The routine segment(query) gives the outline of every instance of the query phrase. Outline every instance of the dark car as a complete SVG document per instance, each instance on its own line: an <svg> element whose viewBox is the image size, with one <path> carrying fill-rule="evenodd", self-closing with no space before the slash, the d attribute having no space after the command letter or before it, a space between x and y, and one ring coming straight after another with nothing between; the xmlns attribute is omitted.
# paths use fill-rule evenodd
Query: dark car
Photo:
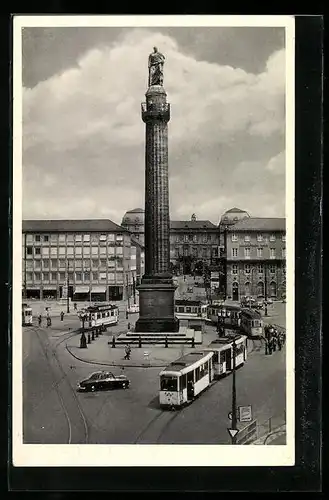
<svg viewBox="0 0 329 500"><path fill-rule="evenodd" d="M124 375L115 375L111 372L103 371L98 372L94 372L87 378L78 383L78 390L87 392L88 391L111 389L121 388L126 389L129 387L130 383L129 379Z"/></svg>

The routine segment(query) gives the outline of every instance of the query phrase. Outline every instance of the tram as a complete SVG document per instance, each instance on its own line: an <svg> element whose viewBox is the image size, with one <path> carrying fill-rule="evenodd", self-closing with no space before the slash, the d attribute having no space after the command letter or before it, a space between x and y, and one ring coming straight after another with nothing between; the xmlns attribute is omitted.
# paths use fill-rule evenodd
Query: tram
<svg viewBox="0 0 329 500"><path fill-rule="evenodd" d="M207 313L208 318L212 323L216 325L220 322L222 326L231 329L239 329L241 322L241 307L237 305L219 304L220 305L214 304L208 306Z"/></svg>
<svg viewBox="0 0 329 500"><path fill-rule="evenodd" d="M176 299L175 302L175 312L178 319L183 319L186 317L201 317L207 319L207 314L208 304L196 300L180 299Z"/></svg>
<svg viewBox="0 0 329 500"><path fill-rule="evenodd" d="M22 305L22 326L28 326L32 325L32 309L28 304L24 303Z"/></svg>
<svg viewBox="0 0 329 500"><path fill-rule="evenodd" d="M231 373L233 368L234 356L234 350L235 352L235 367L237 368L243 365L247 359L247 336L238 334L222 337L212 341L206 349L204 350L213 352L213 357L214 377L218 378ZM235 342L235 346L234 348L233 342Z"/></svg>
<svg viewBox="0 0 329 500"><path fill-rule="evenodd" d="M263 336L263 321L261 315L259 311L252 309L241 309L241 324L240 326L241 332L245 334L249 337L259 338Z"/></svg>
<svg viewBox="0 0 329 500"><path fill-rule="evenodd" d="M80 320L80 326L85 330L100 328L104 331L107 327L111 325L115 325L118 323L119 311L118 306L110 304L103 304L101 305L96 305L90 306L82 310L78 313Z"/></svg>
<svg viewBox="0 0 329 500"><path fill-rule="evenodd" d="M164 370L160 372L160 383L159 400L161 408L179 408L191 402L209 386L214 378L213 357L213 351L204 352L196 352L188 353L169 364Z"/></svg>

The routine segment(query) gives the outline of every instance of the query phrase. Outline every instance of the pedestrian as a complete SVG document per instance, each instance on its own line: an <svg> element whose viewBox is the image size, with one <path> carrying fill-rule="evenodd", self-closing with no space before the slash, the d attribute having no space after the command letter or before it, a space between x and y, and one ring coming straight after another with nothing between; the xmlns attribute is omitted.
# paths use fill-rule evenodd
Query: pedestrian
<svg viewBox="0 0 329 500"><path fill-rule="evenodd" d="M42 318L41 313L38 317L38 325L41 326L42 322Z"/></svg>
<svg viewBox="0 0 329 500"><path fill-rule="evenodd" d="M126 310L126 317L127 321L129 316L128 315L128 310Z"/></svg>
<svg viewBox="0 0 329 500"><path fill-rule="evenodd" d="M64 313L62 310L60 314L61 321L63 321L64 317Z"/></svg>
<svg viewBox="0 0 329 500"><path fill-rule="evenodd" d="M130 330L131 325L129 321L128 324L128 330Z"/></svg>
<svg viewBox="0 0 329 500"><path fill-rule="evenodd" d="M74 306L74 310L77 310L77 304L75 301Z"/></svg>
<svg viewBox="0 0 329 500"><path fill-rule="evenodd" d="M277 341L279 351L281 351L282 347L281 339L281 335L279 335Z"/></svg>
<svg viewBox="0 0 329 500"><path fill-rule="evenodd" d="M125 355L124 359L129 360L130 360L131 349L129 345L128 344L125 348Z"/></svg>

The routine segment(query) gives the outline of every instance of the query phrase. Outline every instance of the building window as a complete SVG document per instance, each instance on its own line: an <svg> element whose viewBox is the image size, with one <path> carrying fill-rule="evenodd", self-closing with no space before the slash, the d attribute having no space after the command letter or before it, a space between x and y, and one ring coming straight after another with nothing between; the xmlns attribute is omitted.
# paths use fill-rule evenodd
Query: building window
<svg viewBox="0 0 329 500"><path fill-rule="evenodd" d="M90 234L84 234L83 237L83 241L86 242L90 242Z"/></svg>
<svg viewBox="0 0 329 500"><path fill-rule="evenodd" d="M81 268L82 266L82 261L81 259L77 259L76 261L75 259L75 268Z"/></svg>
<svg viewBox="0 0 329 500"><path fill-rule="evenodd" d="M270 272L271 274L275 274L276 268L276 266L274 265L270 265L269 270L270 268Z"/></svg>
<svg viewBox="0 0 329 500"><path fill-rule="evenodd" d="M68 234L67 237L67 243L69 244L73 244L74 240L74 235L72 234Z"/></svg>
<svg viewBox="0 0 329 500"><path fill-rule="evenodd" d="M56 234L51 234L50 239L52 244L56 244L58 240L58 235Z"/></svg>
<svg viewBox="0 0 329 500"><path fill-rule="evenodd" d="M116 235L116 240L119 241L123 241L123 235L119 234Z"/></svg>
<svg viewBox="0 0 329 500"><path fill-rule="evenodd" d="M263 273L263 264L258 264L258 273L261 274Z"/></svg>
<svg viewBox="0 0 329 500"><path fill-rule="evenodd" d="M270 258L273 258L271 259L275 258L275 248L270 248Z"/></svg>
<svg viewBox="0 0 329 500"><path fill-rule="evenodd" d="M105 267L106 268L107 261L105 260L107 259L100 259L100 265L101 267Z"/></svg>
<svg viewBox="0 0 329 500"><path fill-rule="evenodd" d="M99 260L93 259L92 262L92 267L94 268L98 268L99 264Z"/></svg>
<svg viewBox="0 0 329 500"><path fill-rule="evenodd" d="M273 234L271 234L269 240L272 242L276 241L276 236Z"/></svg>
<svg viewBox="0 0 329 500"><path fill-rule="evenodd" d="M282 241L285 242L286 240L286 236L284 233L282 236Z"/></svg>
<svg viewBox="0 0 329 500"><path fill-rule="evenodd" d="M244 269L245 267L245 274L250 274L251 270L251 268L250 264L245 264Z"/></svg>
<svg viewBox="0 0 329 500"><path fill-rule="evenodd" d="M39 272L35 272L34 275L34 281L40 281L41 275L41 273Z"/></svg>
<svg viewBox="0 0 329 500"><path fill-rule="evenodd" d="M286 273L286 267L284 264L282 267L282 271L285 276Z"/></svg>
<svg viewBox="0 0 329 500"><path fill-rule="evenodd" d="M106 247L100 247L100 254L102 255L106 255Z"/></svg>
<svg viewBox="0 0 329 500"><path fill-rule="evenodd" d="M100 272L99 275L100 280L102 281L106 281L106 272Z"/></svg>
<svg viewBox="0 0 329 500"><path fill-rule="evenodd" d="M91 251L92 255L98 255L98 247L92 247L92 253Z"/></svg>
<svg viewBox="0 0 329 500"><path fill-rule="evenodd" d="M271 297L275 298L277 295L277 287L275 282L273 280L270 284L270 297Z"/></svg>
<svg viewBox="0 0 329 500"><path fill-rule="evenodd" d="M90 279L90 271L85 271L84 274L84 281L89 281Z"/></svg>
<svg viewBox="0 0 329 500"><path fill-rule="evenodd" d="M250 240L250 235L245 235L244 237L244 241L249 242Z"/></svg>
<svg viewBox="0 0 329 500"><path fill-rule="evenodd" d="M237 257L238 255L238 248L232 248L232 257Z"/></svg>
<svg viewBox="0 0 329 500"><path fill-rule="evenodd" d="M75 273L76 279L76 281L82 281L82 274L81 272L77 272Z"/></svg>
<svg viewBox="0 0 329 500"><path fill-rule="evenodd" d="M26 237L26 243L28 243L32 244L33 242L33 235L29 234L27 234Z"/></svg>
<svg viewBox="0 0 329 500"><path fill-rule="evenodd" d="M257 248L257 257L262 257L263 255L263 248Z"/></svg>
<svg viewBox="0 0 329 500"><path fill-rule="evenodd" d="M123 253L123 248L121 247L117 247L116 250L116 254L118 255L122 255Z"/></svg>
<svg viewBox="0 0 329 500"><path fill-rule="evenodd" d="M64 247L59 247L59 255L61 256L65 256L66 252L66 248Z"/></svg>
<svg viewBox="0 0 329 500"><path fill-rule="evenodd" d="M116 282L119 283L123 283L123 273L121 272L117 272L116 275Z"/></svg>
<svg viewBox="0 0 329 500"><path fill-rule="evenodd" d="M61 268L65 268L66 266L66 261L63 259L59 259L59 267ZM56 262L55 260L54 262Z"/></svg>
<svg viewBox="0 0 329 500"><path fill-rule="evenodd" d="M115 234L108 234L107 237L108 242L114 242L115 240Z"/></svg>
<svg viewBox="0 0 329 500"><path fill-rule="evenodd" d="M51 256L57 256L58 250L58 248L56 247L51 247L51 248L50 252Z"/></svg>
<svg viewBox="0 0 329 500"><path fill-rule="evenodd" d="M66 278L65 272L59 272L59 279L62 283L63 282L67 279Z"/></svg>
<svg viewBox="0 0 329 500"><path fill-rule="evenodd" d="M106 239L106 234L101 234L99 239L101 240L99 241L106 241L107 237Z"/></svg>
<svg viewBox="0 0 329 500"><path fill-rule="evenodd" d="M183 241L186 242L188 242L188 235L184 235Z"/></svg>
<svg viewBox="0 0 329 500"><path fill-rule="evenodd" d="M115 267L115 262L112 258L111 261L109 258L108 263L108 267L113 268Z"/></svg>
<svg viewBox="0 0 329 500"><path fill-rule="evenodd" d="M65 243L66 239L65 236L65 234L59 234L59 235L58 239L59 243Z"/></svg>
<svg viewBox="0 0 329 500"><path fill-rule="evenodd" d="M84 256L89 256L90 254L90 247L84 247L84 248L83 252Z"/></svg>
<svg viewBox="0 0 329 500"><path fill-rule="evenodd" d="M78 256L78 255L81 256L82 254L82 247L75 247L75 255Z"/></svg>
<svg viewBox="0 0 329 500"><path fill-rule="evenodd" d="M234 241L238 241L238 237L237 234L233 233L231 238L233 242Z"/></svg>
<svg viewBox="0 0 329 500"><path fill-rule="evenodd" d="M27 261L26 262L26 269L33 269L33 261L31 260Z"/></svg>
<svg viewBox="0 0 329 500"><path fill-rule="evenodd" d="M37 269L41 269L41 264L39 260L36 260L34 263L34 268Z"/></svg>
<svg viewBox="0 0 329 500"><path fill-rule="evenodd" d="M189 234L188 237L189 242L193 242L193 235L191 234Z"/></svg>
<svg viewBox="0 0 329 500"><path fill-rule="evenodd" d="M35 242L40 242L41 240L41 239L40 235L35 235Z"/></svg>
<svg viewBox="0 0 329 500"><path fill-rule="evenodd" d="M73 272L69 272L68 275L69 282L70 280L72 282L74 278L74 273Z"/></svg>
<svg viewBox="0 0 329 500"><path fill-rule="evenodd" d="M249 247L245 247L244 252L245 254L245 258L250 258L250 249Z"/></svg>
<svg viewBox="0 0 329 500"><path fill-rule="evenodd" d="M56 272L52 272L51 275L51 280L53 281L57 281L57 273Z"/></svg>
<svg viewBox="0 0 329 500"><path fill-rule="evenodd" d="M31 283L33 276L32 272L27 272L26 275L26 279L29 283L30 281Z"/></svg>
<svg viewBox="0 0 329 500"><path fill-rule="evenodd" d="M259 282L257 285L257 296L259 297L263 297L264 295L264 284L263 282Z"/></svg>
<svg viewBox="0 0 329 500"><path fill-rule="evenodd" d="M234 275L238 274L238 265L234 264L232 266L232 274L236 274Z"/></svg>
<svg viewBox="0 0 329 500"><path fill-rule="evenodd" d="M251 292L250 282L246 282L245 285L245 294L247 297L250 296Z"/></svg>
<svg viewBox="0 0 329 500"><path fill-rule="evenodd" d="M87 270L90 266L90 260L84 260L83 263L83 265Z"/></svg>
<svg viewBox="0 0 329 500"><path fill-rule="evenodd" d="M286 249L284 248L282 248L282 257L285 258L286 258Z"/></svg>
<svg viewBox="0 0 329 500"><path fill-rule="evenodd" d="M257 241L259 242L263 241L263 235L261 234L257 234Z"/></svg>
<svg viewBox="0 0 329 500"><path fill-rule="evenodd" d="M67 256L71 256L71 258L74 254L73 249L74 251L73 247L67 247Z"/></svg>
<svg viewBox="0 0 329 500"><path fill-rule="evenodd" d="M41 253L41 249L39 248L35 248L35 255L40 255Z"/></svg>
<svg viewBox="0 0 329 500"><path fill-rule="evenodd" d="M43 237L43 241L45 242L49 242L49 236L48 235L44 235Z"/></svg>
<svg viewBox="0 0 329 500"><path fill-rule="evenodd" d="M47 256L49 255L49 248L48 246L46 247L42 247L42 255Z"/></svg>
<svg viewBox="0 0 329 500"><path fill-rule="evenodd" d="M49 281L49 272L44 272L43 275L43 281Z"/></svg>
<svg viewBox="0 0 329 500"><path fill-rule="evenodd" d="M47 260L44 260L42 261L43 265L44 270L45 269L49 269L49 260L45 259Z"/></svg>
<svg viewBox="0 0 329 500"><path fill-rule="evenodd" d="M193 242L197 242L197 236L195 233L193 236Z"/></svg>
<svg viewBox="0 0 329 500"><path fill-rule="evenodd" d="M114 281L115 280L115 276L114 273L109 273L108 276L108 280L110 281Z"/></svg>
<svg viewBox="0 0 329 500"><path fill-rule="evenodd" d="M26 247L26 254L28 255L32 255L32 247Z"/></svg>
<svg viewBox="0 0 329 500"><path fill-rule="evenodd" d="M76 234L75 237L75 242L82 242L82 235L80 234Z"/></svg>

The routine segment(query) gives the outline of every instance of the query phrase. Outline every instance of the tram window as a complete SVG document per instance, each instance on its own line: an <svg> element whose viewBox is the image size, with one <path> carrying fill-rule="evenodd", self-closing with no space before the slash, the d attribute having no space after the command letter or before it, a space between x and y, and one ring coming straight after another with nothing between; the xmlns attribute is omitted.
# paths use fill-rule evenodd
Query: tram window
<svg viewBox="0 0 329 500"><path fill-rule="evenodd" d="M191 307L186 307L186 311L187 313L191 313Z"/></svg>
<svg viewBox="0 0 329 500"><path fill-rule="evenodd" d="M181 390L185 389L187 385L187 378L186 374L185 374L181 376L180 382L181 386Z"/></svg>
<svg viewBox="0 0 329 500"><path fill-rule="evenodd" d="M180 313L184 313L184 307L178 307L178 312Z"/></svg>
<svg viewBox="0 0 329 500"><path fill-rule="evenodd" d="M97 313L97 319L100 319L101 317L101 313Z"/></svg>
<svg viewBox="0 0 329 500"><path fill-rule="evenodd" d="M254 320L253 325L255 327L259 327L260 325L260 321L258 320Z"/></svg>
<svg viewBox="0 0 329 500"><path fill-rule="evenodd" d="M209 361L207 361L204 365L204 375L207 375L209 371Z"/></svg>
<svg viewBox="0 0 329 500"><path fill-rule="evenodd" d="M204 376L204 365L201 365L200 368L200 378L203 378Z"/></svg>
<svg viewBox="0 0 329 500"><path fill-rule="evenodd" d="M224 363L226 359L225 352L221 352L220 355L220 363Z"/></svg>
<svg viewBox="0 0 329 500"><path fill-rule="evenodd" d="M213 357L213 361L216 363L218 363L218 351L214 351Z"/></svg>
<svg viewBox="0 0 329 500"><path fill-rule="evenodd" d="M106 317L106 313L103 312L102 314L102 318L105 318Z"/></svg>
<svg viewBox="0 0 329 500"><path fill-rule="evenodd" d="M236 356L240 355L243 352L244 348L243 344L239 344L236 348Z"/></svg>
<svg viewBox="0 0 329 500"><path fill-rule="evenodd" d="M195 381L198 381L200 378L200 367L197 367L195 370Z"/></svg>
<svg viewBox="0 0 329 500"><path fill-rule="evenodd" d="M160 382L160 386L162 391L177 391L177 379L176 377L162 376Z"/></svg>

